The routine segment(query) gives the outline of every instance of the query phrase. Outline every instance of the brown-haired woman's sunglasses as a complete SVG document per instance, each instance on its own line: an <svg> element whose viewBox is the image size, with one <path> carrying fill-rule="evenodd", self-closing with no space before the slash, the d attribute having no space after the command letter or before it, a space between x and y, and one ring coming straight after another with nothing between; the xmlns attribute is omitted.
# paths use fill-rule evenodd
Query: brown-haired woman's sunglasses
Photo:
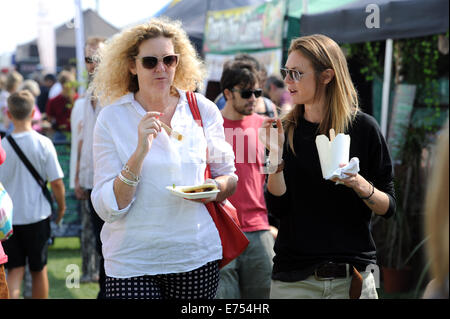
<svg viewBox="0 0 450 319"><path fill-rule="evenodd" d="M159 61L163 62L165 66L169 67L173 67L177 66L179 58L179 54L169 54L171 55L167 55L160 57L153 56L137 57L136 58L141 60L142 66L147 69L152 69L156 67Z"/></svg>
<svg viewBox="0 0 450 319"><path fill-rule="evenodd" d="M296 82L298 82L302 79L301 78L305 76L305 74L296 70L284 68L280 68L280 72L283 80L285 80L288 75L289 75L290 79L291 79Z"/></svg>

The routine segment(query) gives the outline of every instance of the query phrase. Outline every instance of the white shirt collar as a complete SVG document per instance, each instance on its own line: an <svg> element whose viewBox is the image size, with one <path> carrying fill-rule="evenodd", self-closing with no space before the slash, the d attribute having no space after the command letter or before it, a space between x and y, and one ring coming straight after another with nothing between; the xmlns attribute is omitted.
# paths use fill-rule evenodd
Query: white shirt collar
<svg viewBox="0 0 450 319"><path fill-rule="evenodd" d="M146 112L140 104L134 97L134 93L131 92L118 99L114 104L118 105L131 104L140 115L145 116ZM188 103L187 100L186 95L186 91L181 90L177 88L176 87L177 93L178 91L180 97L176 107L178 108L180 105L184 105L184 103Z"/></svg>

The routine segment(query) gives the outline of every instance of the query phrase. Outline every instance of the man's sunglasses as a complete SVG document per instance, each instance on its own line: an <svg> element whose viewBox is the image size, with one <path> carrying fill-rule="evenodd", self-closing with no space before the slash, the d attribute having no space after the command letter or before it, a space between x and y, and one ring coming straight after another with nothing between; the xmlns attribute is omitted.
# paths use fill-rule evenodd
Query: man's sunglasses
<svg viewBox="0 0 450 319"><path fill-rule="evenodd" d="M243 99L249 99L252 95L253 93L255 96L255 98L259 98L262 94L262 89L248 90L242 90L232 89L233 92L238 91Z"/></svg>
<svg viewBox="0 0 450 319"><path fill-rule="evenodd" d="M280 68L280 72L282 76L283 80L285 80L287 75L289 75L290 79L291 79L296 82L300 81L300 79L306 74L299 72L300 71L284 68Z"/></svg>
<svg viewBox="0 0 450 319"><path fill-rule="evenodd" d="M147 69L152 69L156 67L159 61L163 62L165 66L169 67L173 67L177 66L179 58L179 54L170 54L172 55L167 55L162 57L150 56L146 56L140 58L136 57L141 60L143 67Z"/></svg>

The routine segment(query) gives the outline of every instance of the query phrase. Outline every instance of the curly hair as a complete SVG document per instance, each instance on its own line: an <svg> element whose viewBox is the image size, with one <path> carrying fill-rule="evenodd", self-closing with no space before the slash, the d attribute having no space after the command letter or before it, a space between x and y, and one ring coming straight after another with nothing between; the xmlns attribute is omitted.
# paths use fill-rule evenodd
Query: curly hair
<svg viewBox="0 0 450 319"><path fill-rule="evenodd" d="M194 90L202 87L204 78L206 74L204 65L190 41L186 33L182 28L180 21L163 18L153 18L148 22L129 28L114 36L106 42L104 46L98 50L96 58L99 60L90 89L99 100L102 105L106 105L110 104L122 96L131 92L136 93L139 89L137 77L130 72L130 67L139 52L139 47L143 41L159 37L171 38L173 44L175 53L180 54L180 59L176 69L173 83L171 91L174 92L174 87L184 90Z"/></svg>

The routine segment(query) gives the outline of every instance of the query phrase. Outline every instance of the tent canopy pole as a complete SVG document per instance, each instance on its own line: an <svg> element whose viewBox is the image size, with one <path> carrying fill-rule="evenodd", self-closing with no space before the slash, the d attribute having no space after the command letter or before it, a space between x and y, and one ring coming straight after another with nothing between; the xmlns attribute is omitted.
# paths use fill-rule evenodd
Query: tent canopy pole
<svg viewBox="0 0 450 319"><path fill-rule="evenodd" d="M78 88L78 94L81 95L83 94L85 90L84 85L80 85L83 83L83 70L85 69L84 58L84 27L83 14L81 4L81 0L75 0L75 10L76 8L75 17L75 24L76 46L76 52L77 74L77 82L80 84Z"/></svg>
<svg viewBox="0 0 450 319"><path fill-rule="evenodd" d="M386 42L385 56L384 69L384 74L382 96L381 119L381 130L384 137L387 138L386 133L387 135L387 124L389 104L390 85L391 79L392 60L393 54L393 39L387 39Z"/></svg>

